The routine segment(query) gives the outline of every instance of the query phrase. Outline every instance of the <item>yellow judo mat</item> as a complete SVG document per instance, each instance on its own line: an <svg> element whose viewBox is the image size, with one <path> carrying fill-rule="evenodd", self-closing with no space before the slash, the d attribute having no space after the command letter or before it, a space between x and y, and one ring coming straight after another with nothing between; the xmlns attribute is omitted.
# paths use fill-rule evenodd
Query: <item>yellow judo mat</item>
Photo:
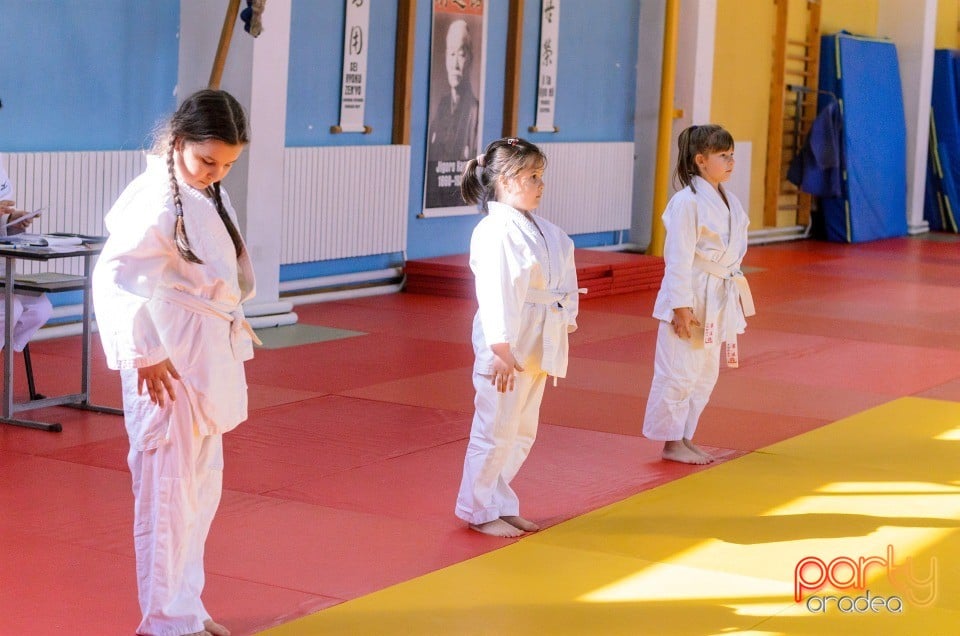
<svg viewBox="0 0 960 636"><path fill-rule="evenodd" d="M903 398L640 494L530 536L510 546L263 632L271 636L346 635L577 635L866 634L943 635L960 633L960 403L914 398Z"/></svg>

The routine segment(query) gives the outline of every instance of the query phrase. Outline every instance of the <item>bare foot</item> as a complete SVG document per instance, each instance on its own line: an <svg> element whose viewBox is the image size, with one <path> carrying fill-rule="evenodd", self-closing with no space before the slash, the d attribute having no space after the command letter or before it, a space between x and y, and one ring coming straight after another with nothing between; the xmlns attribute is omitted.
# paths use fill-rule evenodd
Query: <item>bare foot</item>
<svg viewBox="0 0 960 636"><path fill-rule="evenodd" d="M538 525L520 516L501 516L500 519L515 527L525 532L535 532L540 529Z"/></svg>
<svg viewBox="0 0 960 636"><path fill-rule="evenodd" d="M507 522L502 519L497 519L481 524L469 524L470 529L474 530L481 533L493 536L508 538L518 537L522 535L523 531Z"/></svg>
<svg viewBox="0 0 960 636"><path fill-rule="evenodd" d="M664 445L662 456L664 460L690 464L696 464L700 465L710 463L711 460L696 452L687 447L682 441L667 441Z"/></svg>
<svg viewBox="0 0 960 636"><path fill-rule="evenodd" d="M689 449L698 454L706 458L711 462L715 459L713 455L704 450L695 444L690 440L686 438L682 440L684 445Z"/></svg>
<svg viewBox="0 0 960 636"><path fill-rule="evenodd" d="M224 626L217 623L211 619L204 621L204 627L206 631L213 636L230 636L231 632Z"/></svg>

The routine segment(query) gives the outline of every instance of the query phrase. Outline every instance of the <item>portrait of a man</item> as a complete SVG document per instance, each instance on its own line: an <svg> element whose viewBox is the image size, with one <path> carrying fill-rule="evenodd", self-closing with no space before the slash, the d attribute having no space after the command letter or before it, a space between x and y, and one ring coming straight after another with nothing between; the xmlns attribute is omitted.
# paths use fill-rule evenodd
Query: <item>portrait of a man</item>
<svg viewBox="0 0 960 636"><path fill-rule="evenodd" d="M480 104L476 89L480 76L479 61L482 38L482 15L437 12L434 16L433 54L431 64L430 115L427 135L425 208L443 208L464 206L459 191L460 179L465 162L479 153L478 140L481 112Z"/></svg>

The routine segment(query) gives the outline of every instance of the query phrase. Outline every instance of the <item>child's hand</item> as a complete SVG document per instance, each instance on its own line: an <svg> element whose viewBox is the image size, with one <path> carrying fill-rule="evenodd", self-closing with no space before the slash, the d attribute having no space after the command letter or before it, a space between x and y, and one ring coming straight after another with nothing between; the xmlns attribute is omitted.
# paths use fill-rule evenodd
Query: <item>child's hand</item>
<svg viewBox="0 0 960 636"><path fill-rule="evenodd" d="M673 309L674 315L671 323L675 332L680 338L687 339L691 338L691 326L694 325L700 328L701 324L696 318L691 308L687 307L682 307Z"/></svg>
<svg viewBox="0 0 960 636"><path fill-rule="evenodd" d="M496 386L498 392L503 393L514 390L515 380L515 371L523 371L523 368L518 364L510 350L509 343L499 343L491 346L494 356L494 369L491 384Z"/></svg>
<svg viewBox="0 0 960 636"><path fill-rule="evenodd" d="M179 375L169 358L154 365L138 368L138 394L142 396L145 384L151 401L162 408L164 404L164 392L168 395L171 401L175 400L172 379L180 379Z"/></svg>

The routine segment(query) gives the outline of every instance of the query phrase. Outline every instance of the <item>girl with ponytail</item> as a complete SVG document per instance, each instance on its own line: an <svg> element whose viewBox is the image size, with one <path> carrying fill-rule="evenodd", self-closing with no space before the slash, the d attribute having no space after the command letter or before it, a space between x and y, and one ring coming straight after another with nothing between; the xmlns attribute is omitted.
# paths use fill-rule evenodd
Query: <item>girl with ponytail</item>
<svg viewBox="0 0 960 636"><path fill-rule="evenodd" d="M568 359L568 333L577 329L578 293L573 241L560 228L536 213L544 190L543 174L547 160L538 146L518 138L505 138L490 143L482 155L467 162L461 183L462 198L487 214L474 229L470 250L470 265L475 277L478 308L473 325L475 409L455 512L472 530L493 536L514 537L537 530L538 525L520 515L519 499L510 484L529 453L536 436L540 406L548 376L565 377Z"/></svg>
<svg viewBox="0 0 960 636"><path fill-rule="evenodd" d="M135 504L134 530L139 600L143 616L136 634L187 634L227 636L229 631L211 619L200 598L204 583L203 554L206 538L221 497L223 461L222 435L247 418L247 398L244 361L253 356L252 342L259 342L244 317L242 303L254 296L254 272L230 200L221 184L249 141L246 117L237 100L224 90L202 90L187 98L158 133L145 172L128 185L104 220L110 235L93 273L93 296L100 335L109 368L120 371Z"/></svg>
<svg viewBox="0 0 960 636"><path fill-rule="evenodd" d="M739 200L722 185L730 178L734 167L734 141L729 132L717 125L694 125L682 131L678 140L678 155L675 176L681 188L671 199L662 215L666 233L664 249L665 271L652 316L660 320L654 363L654 373L645 413L643 432L646 437L664 442L662 456L664 460L693 464L707 464L714 460L712 454L694 443L692 439L718 377L722 342L728 367L738 367L737 335L745 331L745 317L754 314L749 287L739 268L747 248L748 217Z"/></svg>

